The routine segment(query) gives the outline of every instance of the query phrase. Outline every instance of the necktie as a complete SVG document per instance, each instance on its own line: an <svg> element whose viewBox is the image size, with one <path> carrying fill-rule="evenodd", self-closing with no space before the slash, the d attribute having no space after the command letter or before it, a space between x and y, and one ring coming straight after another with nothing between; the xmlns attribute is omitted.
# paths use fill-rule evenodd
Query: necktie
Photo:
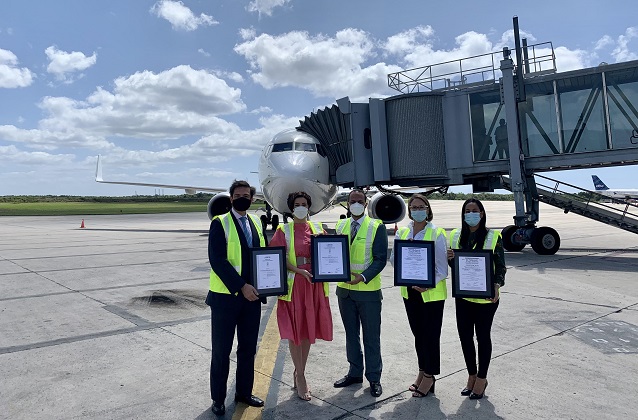
<svg viewBox="0 0 638 420"><path fill-rule="evenodd" d="M252 248L253 245L252 240L252 235L250 227L248 224L247 216L243 216L239 218L240 222L245 238L247 242L248 246Z"/></svg>
<svg viewBox="0 0 638 420"><path fill-rule="evenodd" d="M351 225L351 243L353 242L355 237L356 237L359 226L359 224L357 221L353 221Z"/></svg>

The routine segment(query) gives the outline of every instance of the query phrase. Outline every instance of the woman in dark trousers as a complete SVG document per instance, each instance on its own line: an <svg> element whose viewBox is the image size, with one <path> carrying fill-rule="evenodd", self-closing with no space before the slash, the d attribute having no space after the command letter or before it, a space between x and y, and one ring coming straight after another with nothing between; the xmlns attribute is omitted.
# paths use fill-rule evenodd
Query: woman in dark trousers
<svg viewBox="0 0 638 420"><path fill-rule="evenodd" d="M457 328L468 374L467 386L461 391L461 395L468 396L472 399L481 399L484 395L487 384L487 374L492 352L491 329L494 316L499 304L499 289L503 286L506 270L503 246L500 231L486 228L486 215L484 207L479 200L471 198L462 205L462 228L453 230L450 235L450 248L447 253L449 265L453 268L454 249L467 250L478 249L491 250L494 256L493 260L494 264L496 296L492 299L455 298ZM475 330L478 347L478 370L476 359L477 355L474 343L474 334Z"/></svg>
<svg viewBox="0 0 638 420"><path fill-rule="evenodd" d="M409 217L411 221L409 225L398 230L395 234L395 239L418 241L422 240L435 242L435 250L434 257L436 286L432 288L423 288L416 286L406 287L402 286L401 291L410 327L415 339L415 347L417 356L419 371L415 381L409 388L413 393L413 397L423 397L434 391L436 378L433 376L440 373L440 339L445 301L447 297L447 290L446 281L448 270L446 259L447 241L445 230L437 227L432 223L433 215L428 199L420 194L413 194L408 202Z"/></svg>

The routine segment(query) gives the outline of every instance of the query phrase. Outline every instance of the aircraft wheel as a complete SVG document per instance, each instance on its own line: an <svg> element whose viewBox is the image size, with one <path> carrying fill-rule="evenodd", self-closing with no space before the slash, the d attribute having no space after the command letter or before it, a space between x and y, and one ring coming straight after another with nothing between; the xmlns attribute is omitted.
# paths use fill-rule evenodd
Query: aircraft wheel
<svg viewBox="0 0 638 420"><path fill-rule="evenodd" d="M520 251L524 248L526 244L521 244L513 242L513 236L518 228L513 225L509 225L504 228L501 233L502 234L503 246L505 250L510 251Z"/></svg>
<svg viewBox="0 0 638 420"><path fill-rule="evenodd" d="M267 230L268 221L268 217L265 215L261 215L260 218L262 225L262 230Z"/></svg>
<svg viewBox="0 0 638 420"><path fill-rule="evenodd" d="M341 214L340 217L340 219L346 219L347 216L343 214Z"/></svg>
<svg viewBox="0 0 638 420"><path fill-rule="evenodd" d="M272 229L274 232L277 228L279 224L279 216L277 215L273 215L272 218L271 227L272 225Z"/></svg>
<svg viewBox="0 0 638 420"><path fill-rule="evenodd" d="M560 238L558 233L553 229L549 227L540 227L533 230L531 237L531 246L536 253L540 255L552 255L556 253L560 246Z"/></svg>

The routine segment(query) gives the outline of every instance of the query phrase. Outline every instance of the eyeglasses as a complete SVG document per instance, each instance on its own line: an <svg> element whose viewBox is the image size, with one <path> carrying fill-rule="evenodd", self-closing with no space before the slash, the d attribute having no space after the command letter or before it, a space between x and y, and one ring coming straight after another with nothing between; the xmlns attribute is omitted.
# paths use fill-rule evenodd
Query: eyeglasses
<svg viewBox="0 0 638 420"><path fill-rule="evenodd" d="M419 206L417 207L410 207L410 210L413 211L427 210L429 208L426 206Z"/></svg>

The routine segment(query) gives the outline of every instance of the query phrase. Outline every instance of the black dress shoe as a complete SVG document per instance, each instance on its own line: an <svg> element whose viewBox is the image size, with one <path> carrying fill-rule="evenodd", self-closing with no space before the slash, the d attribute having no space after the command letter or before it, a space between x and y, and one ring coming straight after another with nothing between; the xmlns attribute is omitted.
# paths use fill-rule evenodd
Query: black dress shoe
<svg viewBox="0 0 638 420"><path fill-rule="evenodd" d="M247 396L243 396L235 395L235 402L241 402L253 407L263 407L264 405L264 401L257 397L253 395Z"/></svg>
<svg viewBox="0 0 638 420"><path fill-rule="evenodd" d="M225 406L223 402L217 402L213 401L212 410L213 413L218 416L223 416L225 413Z"/></svg>
<svg viewBox="0 0 638 420"><path fill-rule="evenodd" d="M353 377L346 375L346 376L339 380L334 383L334 387L337 388L346 387L353 384L363 383L363 378L361 377Z"/></svg>
<svg viewBox="0 0 638 420"><path fill-rule="evenodd" d="M370 382L370 393L373 397L377 397L381 396L382 392L382 387L380 383L381 382Z"/></svg>

